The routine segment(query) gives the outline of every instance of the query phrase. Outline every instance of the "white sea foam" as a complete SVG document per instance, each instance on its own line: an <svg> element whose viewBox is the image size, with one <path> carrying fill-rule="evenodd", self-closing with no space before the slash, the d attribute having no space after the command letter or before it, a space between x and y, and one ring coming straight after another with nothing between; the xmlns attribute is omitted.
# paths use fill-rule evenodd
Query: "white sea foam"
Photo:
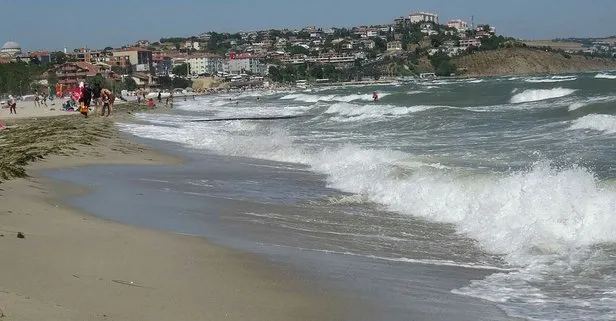
<svg viewBox="0 0 616 321"><path fill-rule="evenodd" d="M405 94L409 95L414 95L424 93L424 91L418 90L412 90L414 91L410 91Z"/></svg>
<svg viewBox="0 0 616 321"><path fill-rule="evenodd" d="M573 81L577 80L577 77L569 76L552 76L554 77L546 78L534 78L526 79L525 82L532 83L551 83L566 82Z"/></svg>
<svg viewBox="0 0 616 321"><path fill-rule="evenodd" d="M173 141L226 155L245 156L308 165L312 170L326 175L329 186L352 194L361 199L385 205L390 210L423 218L432 221L453 224L458 231L475 239L482 248L490 252L503 255L510 265L520 267L518 271L495 274L455 292L475 296L496 302L527 302L531 308L540 311L544 304L554 304L542 289L528 284L547 275L565 275L579 269L582 263L592 261L588 249L598 244L616 242L616 221L613 217L616 210L616 191L613 186L602 184L590 170L579 166L557 168L546 162L540 162L527 169L498 175L471 176L447 167L435 167L412 161L416 157L407 153L385 149L370 149L352 145L324 147L307 146L284 129L250 122L237 122L204 124L183 122L179 128L139 124L121 124L121 129L143 137ZM329 107L327 113L341 118L366 117L380 117L414 112L404 107L377 105L362 106L339 102ZM602 115L588 115L572 122L571 128L616 133L616 116ZM557 88L550 90L521 92L516 95L521 103L566 96L574 92L570 89ZM601 300L589 299L587 303L610 314L610 296L604 293ZM561 300L561 304L574 306L584 304L583 300ZM439 261L433 264L464 266L466 262ZM405 176L397 175L399 167L406 167ZM605 287L601 293L613 292L613 288ZM590 312L587 319L600 320ZM143 119L162 116L144 114ZM518 310L507 310L514 315ZM419 263L403 258L396 259ZM559 315L559 319L568 319Z"/></svg>
<svg viewBox="0 0 616 321"><path fill-rule="evenodd" d="M325 112L325 114L336 114L343 117L334 118L338 121L358 121L368 119L379 119L388 116L400 116L440 107L442 106L426 106L422 105L406 107L389 105L369 104L371 105L357 105L349 103L337 103L330 106Z"/></svg>
<svg viewBox="0 0 616 321"><path fill-rule="evenodd" d="M616 191L601 187L592 173L583 168L554 169L547 164L539 164L528 170L500 177L468 178L443 170L437 176L433 171L425 172L421 170L401 181L392 175L398 163L407 164L412 155L390 150L364 149L351 145L313 150L307 150L295 144L292 136L282 129L264 129L261 125L242 122L233 122L216 127L190 123L180 129L138 124L121 126L126 130L141 136L176 141L197 148L206 148L223 154L253 157L305 164L318 172L327 174L330 186L350 193L362 195L395 211L436 221L455 224L460 231L478 240L483 247L491 252L504 254L512 264L524 265L533 262L538 249L543 253L565 255L573 248L616 240L616 221L612 219L612 213L616 212Z"/></svg>
<svg viewBox="0 0 616 321"><path fill-rule="evenodd" d="M515 104L519 103L532 102L551 99L563 97L573 94L577 90L558 87L559 88L547 89L530 89L514 95L511 99L510 102Z"/></svg>
<svg viewBox="0 0 616 321"><path fill-rule="evenodd" d="M605 103L609 102L616 101L616 96L603 96L601 97L592 97L585 100L576 102L571 104L569 107L569 111L573 111L587 106L591 104L600 103Z"/></svg>
<svg viewBox="0 0 616 321"><path fill-rule="evenodd" d="M318 95L299 93L295 93L284 96L279 99L284 100L291 100L305 102L310 103L334 101L341 102L364 101L373 101L372 93L360 94L361 93L341 96L339 95ZM381 99L391 94L384 92L378 94Z"/></svg>
<svg viewBox="0 0 616 321"><path fill-rule="evenodd" d="M599 114L591 114L575 120L572 123L570 129L575 130L597 131L602 132L606 134L616 134L616 116L611 115Z"/></svg>
<svg viewBox="0 0 616 321"><path fill-rule="evenodd" d="M604 73L599 73L593 78L598 79L608 79L612 80L616 79L616 75L612 74Z"/></svg>
<svg viewBox="0 0 616 321"><path fill-rule="evenodd" d="M443 266L464 267L462 268L498 271L516 271L517 269L506 268L477 264L471 264L446 260L420 259L414 259L402 257L386 257L371 255L367 255L350 252L327 250L323 250L304 248L294 248L304 251L319 252L329 254L363 257L378 260L396 262L402 262L426 265ZM278 246L282 248L287 246Z"/></svg>

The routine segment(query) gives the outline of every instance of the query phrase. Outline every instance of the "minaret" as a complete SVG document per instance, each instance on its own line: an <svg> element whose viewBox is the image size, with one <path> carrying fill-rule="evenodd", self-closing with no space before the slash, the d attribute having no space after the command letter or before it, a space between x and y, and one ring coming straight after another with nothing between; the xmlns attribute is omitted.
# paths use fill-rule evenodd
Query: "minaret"
<svg viewBox="0 0 616 321"><path fill-rule="evenodd" d="M474 20L474 16L475 15L471 16L471 29L474 30L475 28Z"/></svg>

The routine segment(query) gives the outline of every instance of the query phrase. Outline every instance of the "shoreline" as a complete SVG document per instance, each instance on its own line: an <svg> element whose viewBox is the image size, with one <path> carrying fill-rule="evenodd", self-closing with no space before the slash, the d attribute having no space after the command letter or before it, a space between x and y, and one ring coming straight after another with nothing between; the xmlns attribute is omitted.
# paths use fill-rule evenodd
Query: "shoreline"
<svg viewBox="0 0 616 321"><path fill-rule="evenodd" d="M64 198L87 193L85 188L52 181L41 176L41 170L82 167L88 165L117 164L179 164L183 160L140 145L126 138L113 125L98 142L70 148L69 156L51 155L24 166L30 177L13 179L0 183L0 198L4 206L0 210L0 255L3 259L4 272L0 276L0 308L6 320L277 320L340 320L349 314L351 302L328 293L312 280L304 278L294 278L296 272L252 255L213 245L203 238L176 234L126 225L98 218L65 205ZM23 121L16 121L10 131L25 125ZM94 127L108 120L95 120L89 122ZM23 232L25 239L16 238L16 232ZM75 118L71 122L84 120Z"/></svg>

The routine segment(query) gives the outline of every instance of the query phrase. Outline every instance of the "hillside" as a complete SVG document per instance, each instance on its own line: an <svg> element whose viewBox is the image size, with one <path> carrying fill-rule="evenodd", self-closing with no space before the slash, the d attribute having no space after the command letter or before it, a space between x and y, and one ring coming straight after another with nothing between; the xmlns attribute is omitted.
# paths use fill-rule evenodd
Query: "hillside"
<svg viewBox="0 0 616 321"><path fill-rule="evenodd" d="M508 48L491 51L479 52L454 59L454 62L460 70L460 75L472 76L526 75L539 74L612 70L616 70L616 59L592 58L588 58L583 56L573 55L568 56L557 53L525 48Z"/></svg>

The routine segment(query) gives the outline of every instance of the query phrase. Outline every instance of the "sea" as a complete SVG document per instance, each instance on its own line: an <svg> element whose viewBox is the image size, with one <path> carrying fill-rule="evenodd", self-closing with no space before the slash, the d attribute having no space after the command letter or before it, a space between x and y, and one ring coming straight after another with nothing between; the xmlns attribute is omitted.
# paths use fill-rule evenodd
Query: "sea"
<svg viewBox="0 0 616 321"><path fill-rule="evenodd" d="M156 170L136 169L101 170L95 180L104 186L106 177L130 177L135 185L131 189L147 188L158 193L157 200L174 195L176 202L164 201L166 219L158 227L209 237L220 243L257 252L330 280L332 285L378 303L385 312L379 320L504 320L515 317L530 320L616 320L616 72L587 73L523 77L441 78L428 81L401 81L389 84L350 85L279 91L249 91L180 99L169 114L137 114L138 124L120 123L121 130L145 140L169 143L192 160L181 169ZM133 223L124 216L110 218ZM372 101L373 92L379 93L379 101ZM482 306L494 307L498 312L484 310Z"/></svg>

